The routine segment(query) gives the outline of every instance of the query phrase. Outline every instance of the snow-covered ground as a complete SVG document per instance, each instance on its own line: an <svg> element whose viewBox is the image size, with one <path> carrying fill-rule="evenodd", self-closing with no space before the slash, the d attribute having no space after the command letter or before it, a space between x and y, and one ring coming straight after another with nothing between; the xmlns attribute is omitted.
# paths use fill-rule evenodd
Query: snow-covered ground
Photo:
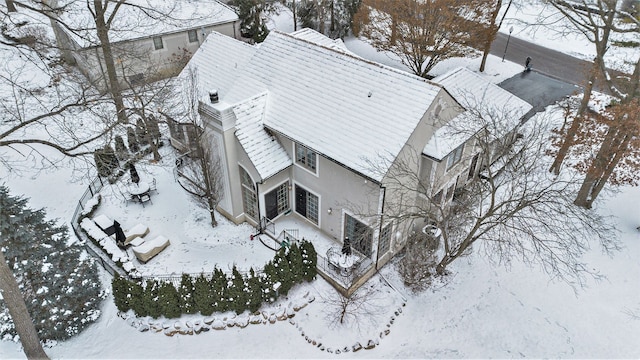
<svg viewBox="0 0 640 360"><path fill-rule="evenodd" d="M636 229L640 222L640 188L623 187L617 194L603 193L604 200L595 210L615 217L623 250L610 258L594 247L585 259L589 266L607 277L603 282L589 281L587 287L574 292L567 284L551 282L545 273L515 261L507 268L489 263L482 256L473 254L451 265L452 274L446 281L418 294L413 294L404 288L393 266L386 267L364 286L372 288L371 316L361 319L358 326L337 326L327 315L333 312L329 300L335 292L323 279L295 287L288 297L263 310L269 312L301 299L313 297L314 301L301 310L289 321L213 330L196 335L165 336L162 332L141 332L119 316L110 296L103 302L101 319L80 335L45 350L53 358L322 358L338 356L348 358L513 358L517 357L554 358L640 358L640 234ZM226 266L234 261L240 265L261 264L269 258L268 250L247 238L250 231L247 226L236 227L225 222L213 231L208 224L208 215L194 205L173 180L172 156L165 147L162 162L140 164L140 172L157 178L159 194L152 196L153 204L143 208L138 204L124 205L116 195L105 189L103 205L98 210L123 223L125 228L139 222L147 224L153 232L169 237L173 244L145 266L163 274L175 271L197 272L215 264ZM46 207L48 216L67 224L87 183L85 179L76 177L69 166L60 166L45 173L24 171L20 176L1 170L0 179L14 193L30 197L30 207ZM491 57L486 76L496 83L520 71L521 65L501 62L499 58ZM354 39L346 39L347 47L361 55L396 67L392 59L374 52ZM0 359L25 358L18 343L0 341ZM464 65L477 70L477 60L453 59L442 64L436 71L442 73L455 66ZM366 346L370 339L378 346L370 350L342 352L357 343ZM102 271L105 287L110 290L110 276ZM193 315L180 318L182 322L202 319ZM219 320L232 314L214 314ZM388 280L397 290L389 287L384 279ZM16 156L14 152L1 156Z"/></svg>

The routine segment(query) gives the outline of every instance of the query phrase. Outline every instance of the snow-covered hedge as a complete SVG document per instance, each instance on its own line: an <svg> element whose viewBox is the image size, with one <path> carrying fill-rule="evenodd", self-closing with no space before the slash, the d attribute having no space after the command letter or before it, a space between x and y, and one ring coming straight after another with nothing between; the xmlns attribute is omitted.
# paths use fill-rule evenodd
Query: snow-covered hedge
<svg viewBox="0 0 640 360"><path fill-rule="evenodd" d="M286 295L293 285L314 279L316 275L316 251L310 242L303 240L300 245L294 244L287 250L283 249L277 253L273 260L266 264L263 271L257 273L252 269L244 276L234 267L231 275L227 275L216 267L210 276L200 275L195 278L183 273L180 285L177 289L171 283L149 279L143 284L133 282L115 275L112 283L115 305L122 313L132 309L139 318L146 316L172 318L180 317L184 313L188 314L199 313L207 317L214 312L235 311L238 315L247 310L253 313L257 311L263 303L272 303L281 295Z"/></svg>

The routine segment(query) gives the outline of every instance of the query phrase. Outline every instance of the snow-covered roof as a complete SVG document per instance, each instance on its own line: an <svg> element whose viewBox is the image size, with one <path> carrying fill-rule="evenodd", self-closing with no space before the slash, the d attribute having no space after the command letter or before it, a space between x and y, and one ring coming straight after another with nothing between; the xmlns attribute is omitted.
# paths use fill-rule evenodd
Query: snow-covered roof
<svg viewBox="0 0 640 360"><path fill-rule="evenodd" d="M308 28L304 28L291 33L290 35L295 37L301 39L311 42L317 45L326 47L355 56L357 55L348 50L344 42L340 39L332 39L312 29Z"/></svg>
<svg viewBox="0 0 640 360"><path fill-rule="evenodd" d="M127 0L117 11L113 21L109 35L111 42L116 42L148 37L230 22L237 21L238 17L232 8L216 0L183 0L177 1L155 0ZM65 7L59 19L73 29L77 29L80 36L71 34L81 47L89 47L99 44L92 15L87 6L87 2L83 0L59 0L58 7ZM107 3L107 9L105 17L109 17L113 12L117 2L111 1Z"/></svg>
<svg viewBox="0 0 640 360"><path fill-rule="evenodd" d="M474 111L466 111L458 115L447 124L438 129L423 150L424 154L433 158L441 160L468 139L470 134L480 130L484 123L475 116L480 116L484 119L498 119L510 122L504 125L510 128L515 127L525 114L532 109L532 105L509 92L492 83L465 67L460 67L431 80L441 85L464 107Z"/></svg>
<svg viewBox="0 0 640 360"><path fill-rule="evenodd" d="M244 66L233 67L229 65L236 60L226 51L237 51L239 45L224 41L219 37L207 39L189 63L201 69L199 77L202 88L215 88L219 90L220 103L228 106L242 102L257 95L266 90L269 94L263 121L265 126L282 134L341 164L375 180L381 181L383 175L371 167L370 162L390 164L406 143L441 88L423 78L373 62L281 32L273 31L256 50L250 60L243 59ZM223 52L228 59L220 59L225 65L220 64L199 52ZM236 77L232 87L227 89L232 74L219 73L223 69L234 72Z"/></svg>
<svg viewBox="0 0 640 360"><path fill-rule="evenodd" d="M235 135L263 180L292 165L292 160L278 141L276 137L268 133L263 124L264 111L268 96L267 92L256 97L234 106L234 112L237 118Z"/></svg>

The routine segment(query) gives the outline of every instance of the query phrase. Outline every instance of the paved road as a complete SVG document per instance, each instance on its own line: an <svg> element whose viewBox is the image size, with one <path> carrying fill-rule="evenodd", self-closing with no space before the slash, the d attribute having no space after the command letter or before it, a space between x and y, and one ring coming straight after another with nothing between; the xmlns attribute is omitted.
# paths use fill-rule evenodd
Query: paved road
<svg viewBox="0 0 640 360"><path fill-rule="evenodd" d="M533 68L537 71L574 85L584 86L586 77L586 72L590 68L591 63L571 56L552 49L547 48L516 38L512 36L509 41L505 58L507 60L524 65L525 60L529 55L532 59ZM496 56L502 57L505 51L508 35L499 33L491 48L490 53ZM596 89L600 91L604 91L604 87L600 84L596 83Z"/></svg>

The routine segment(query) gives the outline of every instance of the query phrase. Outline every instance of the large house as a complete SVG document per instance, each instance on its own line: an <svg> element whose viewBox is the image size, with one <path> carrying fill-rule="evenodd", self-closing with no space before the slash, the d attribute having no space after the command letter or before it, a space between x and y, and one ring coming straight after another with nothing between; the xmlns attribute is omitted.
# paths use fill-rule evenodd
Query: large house
<svg viewBox="0 0 640 360"><path fill-rule="evenodd" d="M131 0L126 2L118 8L109 31L110 42L116 63L118 75L123 86L140 84L144 81L158 79L176 75L212 30L233 38L240 38L240 20L233 9L217 0L197 1ZM86 2L73 0L50 0L52 8L64 8L58 15L58 21L51 21L56 39L66 61L77 65L89 80L100 88L106 88L106 69L104 63L104 58L97 35L95 22ZM117 2L107 2L106 19L113 13Z"/></svg>
<svg viewBox="0 0 640 360"><path fill-rule="evenodd" d="M518 120L531 109L530 105L466 69L457 69L433 81L362 58L349 52L339 40L331 40L308 28L289 34L273 31L260 46L252 46L221 34L211 33L178 78L186 81L187 73L197 72L199 95L199 121L207 136L207 143L218 158L223 181L222 198L217 208L220 212L236 223L247 222L277 237L280 233L269 227L286 218L294 217L335 243L338 249L347 237L359 260L346 273L351 276L347 282L332 274L329 268L319 268L321 274L345 294L350 294L402 249L407 238L420 225L410 221L393 221L390 212L397 211L398 204L408 204L423 200L402 198L402 192L397 189L397 178L392 178L393 168L401 162L409 164L415 174L433 180L428 192L447 198L480 168L471 139L452 136L442 131L444 125L453 121L470 121L462 101L455 98L465 89L482 94L483 98L514 109L513 118ZM183 151L189 151L189 134L179 124L171 123L171 144ZM346 275L331 258L336 249L318 252L324 260L336 265L337 275Z"/></svg>

